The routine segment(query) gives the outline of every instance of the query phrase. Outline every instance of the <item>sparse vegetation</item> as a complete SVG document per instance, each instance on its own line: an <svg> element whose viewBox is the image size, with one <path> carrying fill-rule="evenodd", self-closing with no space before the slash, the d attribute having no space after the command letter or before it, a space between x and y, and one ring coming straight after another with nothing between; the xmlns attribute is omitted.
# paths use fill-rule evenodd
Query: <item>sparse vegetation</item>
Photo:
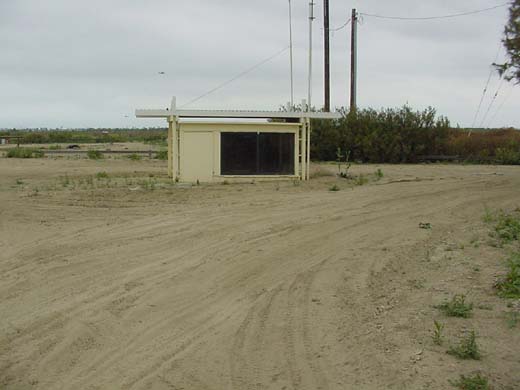
<svg viewBox="0 0 520 390"><path fill-rule="evenodd" d="M141 161L142 159L142 158L139 154L135 153L131 153L133 154L128 155L128 159L134 161Z"/></svg>
<svg viewBox="0 0 520 390"><path fill-rule="evenodd" d="M468 359L477 360L481 360L481 354L478 346L476 340L476 335L475 331L471 331L468 336L460 340L459 345L450 347L447 353L461 359L467 360Z"/></svg>
<svg viewBox="0 0 520 390"><path fill-rule="evenodd" d="M444 326L445 325L435 320L434 321L434 326L432 338L434 343L437 345L442 345L444 337L443 334Z"/></svg>
<svg viewBox="0 0 520 390"><path fill-rule="evenodd" d="M503 278L496 283L495 286L500 296L506 298L520 298L520 253L515 253L511 255L508 261L508 271L504 278Z"/></svg>
<svg viewBox="0 0 520 390"><path fill-rule="evenodd" d="M488 379L480 375L480 372L475 375L471 376L467 376L461 375L459 379L455 381L450 381L450 384L455 387L462 390L486 390L490 389Z"/></svg>
<svg viewBox="0 0 520 390"><path fill-rule="evenodd" d="M89 159L96 160L103 159L104 157L102 152L98 150L90 150L87 152L87 156Z"/></svg>
<svg viewBox="0 0 520 390"><path fill-rule="evenodd" d="M516 311L511 311L513 312L507 312L506 315L506 319L508 327L512 329L515 328L520 320L520 313Z"/></svg>
<svg viewBox="0 0 520 390"><path fill-rule="evenodd" d="M368 183L368 179L365 175L361 174L356 178L355 183L358 186L362 186Z"/></svg>
<svg viewBox="0 0 520 390"><path fill-rule="evenodd" d="M448 316L453 317L469 318L471 316L473 308L473 303L467 303L465 295L460 294L458 295L454 295L452 299L441 304L435 307Z"/></svg>
<svg viewBox="0 0 520 390"><path fill-rule="evenodd" d="M379 168L378 168L375 173L376 174L374 174L377 180L383 179L384 175L383 171Z"/></svg>
<svg viewBox="0 0 520 390"><path fill-rule="evenodd" d="M6 155L7 158L26 158L24 159L33 158L40 158L44 157L44 152L38 149L21 147L22 148L15 148L9 149Z"/></svg>
<svg viewBox="0 0 520 390"><path fill-rule="evenodd" d="M497 217L497 223L496 221L495 231L499 239L504 243L508 243L514 241L520 240L520 214L516 212L508 213L500 212Z"/></svg>
<svg viewBox="0 0 520 390"><path fill-rule="evenodd" d="M341 190L340 189L338 185L335 184L333 185L330 187L329 186L329 191L333 192L337 192Z"/></svg>
<svg viewBox="0 0 520 390"><path fill-rule="evenodd" d="M168 158L168 151L166 150L161 150L156 153L156 159L161 160L167 160Z"/></svg>
<svg viewBox="0 0 520 390"><path fill-rule="evenodd" d="M101 172L96 173L96 178L99 180L104 179L108 179L109 177L108 173L103 171Z"/></svg>

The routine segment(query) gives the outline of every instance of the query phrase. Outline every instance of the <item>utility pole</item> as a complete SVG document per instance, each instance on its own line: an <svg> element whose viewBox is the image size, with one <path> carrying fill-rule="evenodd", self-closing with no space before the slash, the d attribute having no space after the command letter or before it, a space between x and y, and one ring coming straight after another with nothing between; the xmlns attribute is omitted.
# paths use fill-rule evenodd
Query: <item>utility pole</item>
<svg viewBox="0 0 520 390"><path fill-rule="evenodd" d="M290 50L290 76L291 98L291 112L294 108L294 86L293 65L293 44L292 23L292 7L291 0L288 0L289 4L289 28Z"/></svg>
<svg viewBox="0 0 520 390"><path fill-rule="evenodd" d="M330 33L329 4L329 0L324 0L324 56L325 54L324 63L324 84L325 88L324 111L326 112L330 112Z"/></svg>
<svg viewBox="0 0 520 390"><path fill-rule="evenodd" d="M357 10L353 8L352 12L351 25L351 70L350 93L350 112L355 112L357 105L357 27L358 17Z"/></svg>
<svg viewBox="0 0 520 390"><path fill-rule="evenodd" d="M308 73L309 71L308 78L308 94L307 107L307 111L310 111L312 106L311 100L312 98L312 62L313 28L313 22L315 18L314 15L314 4L315 6L314 0L310 0L309 7L309 59L308 68L309 66Z"/></svg>

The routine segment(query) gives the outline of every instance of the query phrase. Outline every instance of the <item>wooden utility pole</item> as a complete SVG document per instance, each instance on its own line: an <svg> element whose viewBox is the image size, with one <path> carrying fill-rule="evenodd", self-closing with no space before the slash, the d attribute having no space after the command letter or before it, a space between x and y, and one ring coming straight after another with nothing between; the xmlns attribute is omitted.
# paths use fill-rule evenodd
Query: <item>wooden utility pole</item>
<svg viewBox="0 0 520 390"><path fill-rule="evenodd" d="M350 94L350 111L353 112L356 110L357 104L357 27L358 15L356 9L352 9L351 28L351 71Z"/></svg>
<svg viewBox="0 0 520 390"><path fill-rule="evenodd" d="M329 5L329 0L324 0L324 56L325 54L324 63L324 84L325 88L324 111L326 112L330 112L330 34Z"/></svg>

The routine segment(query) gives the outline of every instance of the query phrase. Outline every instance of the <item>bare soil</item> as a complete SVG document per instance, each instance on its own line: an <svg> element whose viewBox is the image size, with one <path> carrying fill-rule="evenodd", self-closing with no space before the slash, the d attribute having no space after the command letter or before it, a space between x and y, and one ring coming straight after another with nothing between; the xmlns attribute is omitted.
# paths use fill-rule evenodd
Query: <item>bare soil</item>
<svg viewBox="0 0 520 390"><path fill-rule="evenodd" d="M362 186L325 174L337 170L332 164L315 167L315 178L307 183L294 182L188 186L174 186L164 176L166 163L157 161L62 159L21 160L0 158L0 389L448 389L450 379L478 371L489 378L495 389L517 389L520 382L520 325L511 328L505 317L515 303L497 297L493 284L504 271L508 248L496 247L482 218L485 209L513 209L520 206L520 168L511 167L446 165L352 166L352 174L364 173L370 182ZM464 361L445 352L470 330L476 330L483 357L480 361ZM462 292L475 306L472 318L448 318L433 306ZM431 339L434 319L444 324L445 345L435 345ZM385 175L378 181L373 174L379 167ZM419 223L431 223L431 229L419 229ZM334 183L341 191L328 191ZM108 178L94 175L106 171Z"/></svg>

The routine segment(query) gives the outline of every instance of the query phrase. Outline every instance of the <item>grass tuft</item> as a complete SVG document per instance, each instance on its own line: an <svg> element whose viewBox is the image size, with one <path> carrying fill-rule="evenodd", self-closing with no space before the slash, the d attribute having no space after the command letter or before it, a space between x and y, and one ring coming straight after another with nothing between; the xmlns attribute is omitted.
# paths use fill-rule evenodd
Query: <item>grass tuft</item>
<svg viewBox="0 0 520 390"><path fill-rule="evenodd" d="M339 185L338 187L335 183L334 185L332 185L329 189L329 191L333 192L337 192L340 191Z"/></svg>
<svg viewBox="0 0 520 390"><path fill-rule="evenodd" d="M441 304L435 307L448 316L453 317L469 318L471 316L473 308L473 303L466 303L466 299L465 295L461 294L459 295L454 295L452 299Z"/></svg>
<svg viewBox="0 0 520 390"><path fill-rule="evenodd" d="M435 345L442 345L444 337L442 333L443 333L444 328L444 324L441 323L435 320L434 321L434 326L432 338Z"/></svg>
<svg viewBox="0 0 520 390"><path fill-rule="evenodd" d="M156 153L156 159L161 160L167 160L168 158L168 151L166 150L162 150Z"/></svg>
<svg viewBox="0 0 520 390"><path fill-rule="evenodd" d="M469 335L465 338L461 339L459 345L450 347L447 353L456 357L460 359L466 360L470 359L475 360L481 360L481 355L476 340L476 335L474 331L471 331Z"/></svg>
<svg viewBox="0 0 520 390"><path fill-rule="evenodd" d="M133 154L128 155L128 159L134 161L141 161L142 159L142 158L139 154L135 153L131 153Z"/></svg>
<svg viewBox="0 0 520 390"><path fill-rule="evenodd" d="M87 152L87 156L89 159L96 160L103 159L104 157L102 152L98 150L90 150Z"/></svg>
<svg viewBox="0 0 520 390"><path fill-rule="evenodd" d="M508 262L508 272L503 279L499 280L495 285L498 291L499 296L506 298L520 298L520 253L514 253L511 257Z"/></svg>
<svg viewBox="0 0 520 390"><path fill-rule="evenodd" d="M508 243L520 240L520 214L516 213L509 213L500 212L497 217L497 221L495 229L497 235L503 243Z"/></svg>
<svg viewBox="0 0 520 390"><path fill-rule="evenodd" d="M457 381L450 381L450 384L455 387L462 390L490 390L488 379L484 377L478 373L472 376L467 376L461 375Z"/></svg>
<svg viewBox="0 0 520 390"><path fill-rule="evenodd" d="M96 178L99 180L104 179L108 179L109 177L108 173L103 171L104 172L100 172L96 173Z"/></svg>

